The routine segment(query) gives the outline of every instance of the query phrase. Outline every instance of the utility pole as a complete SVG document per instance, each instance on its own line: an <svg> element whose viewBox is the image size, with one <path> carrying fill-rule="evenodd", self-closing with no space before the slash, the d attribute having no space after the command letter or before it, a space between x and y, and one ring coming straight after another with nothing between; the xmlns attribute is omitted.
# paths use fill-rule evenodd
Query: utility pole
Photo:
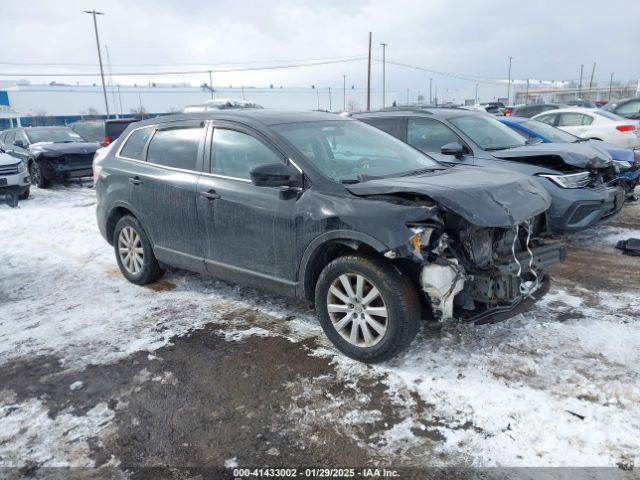
<svg viewBox="0 0 640 480"><path fill-rule="evenodd" d="M209 76L209 80L210 94L212 100L214 97L213 87L212 82L212 71L210 70L208 72Z"/></svg>
<svg viewBox="0 0 640 480"><path fill-rule="evenodd" d="M433 103L432 92L433 82L433 78L430 78L429 89L429 105L432 105Z"/></svg>
<svg viewBox="0 0 640 480"><path fill-rule="evenodd" d="M369 32L368 51L368 62L367 85L367 111L370 111L371 104L370 100L371 94L371 56L372 38L372 34L373 33Z"/></svg>
<svg viewBox="0 0 640 480"><path fill-rule="evenodd" d="M93 10L89 11L84 11L85 13L92 14L93 18L94 27L97 47L102 85L107 119L110 115L105 82L104 71L102 61L100 44L97 24L96 15L104 15L104 13Z"/></svg>
<svg viewBox="0 0 640 480"><path fill-rule="evenodd" d="M315 90L316 90L317 104L317 110L320 111L320 102L319 93L319 89L316 85Z"/></svg>
<svg viewBox="0 0 640 480"><path fill-rule="evenodd" d="M331 87L328 87L329 101L329 110L331 113L332 109L332 100Z"/></svg>
<svg viewBox="0 0 640 480"><path fill-rule="evenodd" d="M107 63L109 80L109 88L112 99L113 105L113 109L116 119L119 118L117 105L114 90L111 63L109 51L108 47L105 43L105 51L107 59Z"/></svg>
<svg viewBox="0 0 640 480"><path fill-rule="evenodd" d="M408 106L410 99L410 92L408 88L406 90L406 100Z"/></svg>
<svg viewBox="0 0 640 480"><path fill-rule="evenodd" d="M608 101L611 101L612 91L612 85L614 73L613 71L610 76L610 81L609 92Z"/></svg>
<svg viewBox="0 0 640 480"><path fill-rule="evenodd" d="M479 82L476 83L475 92L475 104L478 104L478 92Z"/></svg>
<svg viewBox="0 0 640 480"><path fill-rule="evenodd" d="M580 71L580 76L578 94L578 98L581 98L582 89L582 85L583 73L584 66L585 65L581 64Z"/></svg>
<svg viewBox="0 0 640 480"><path fill-rule="evenodd" d="M525 105L529 104L528 103L528 99L529 87L530 80L528 79L527 79L526 90L525 101Z"/></svg>
<svg viewBox="0 0 640 480"><path fill-rule="evenodd" d="M591 98L591 94L593 81L596 65L596 62L594 62L592 69L589 85L589 89L588 98Z"/></svg>
<svg viewBox="0 0 640 480"><path fill-rule="evenodd" d="M511 74L512 58L514 57L509 56L508 59L509 59L508 76L508 85L507 104L511 103L510 102L511 81Z"/></svg>
<svg viewBox="0 0 640 480"><path fill-rule="evenodd" d="M383 110L385 108L386 84L386 48L387 44L385 43L381 43L382 48L383 48L382 71L382 106Z"/></svg>
<svg viewBox="0 0 640 480"><path fill-rule="evenodd" d="M346 111L346 76L347 75L343 74L343 111Z"/></svg>
<svg viewBox="0 0 640 480"><path fill-rule="evenodd" d="M438 88L436 84L435 89L435 105L437 108L438 104Z"/></svg>

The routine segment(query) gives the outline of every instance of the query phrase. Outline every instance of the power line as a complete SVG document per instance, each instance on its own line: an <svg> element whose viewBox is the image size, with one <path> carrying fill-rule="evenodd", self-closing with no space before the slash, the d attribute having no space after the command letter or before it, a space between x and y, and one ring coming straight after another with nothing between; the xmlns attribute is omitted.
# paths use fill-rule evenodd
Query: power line
<svg viewBox="0 0 640 480"><path fill-rule="evenodd" d="M237 65L268 64L273 63L312 62L328 60L342 60L355 58L366 57L365 53L351 55L324 57L309 58L301 59L283 59L257 60L238 62L186 62L147 64L126 63L112 64L112 67L157 67L180 66L214 66ZM48 62L0 62L0 65L17 66L75 66L96 67L100 64L84 63Z"/></svg>
<svg viewBox="0 0 640 480"><path fill-rule="evenodd" d="M113 72L117 76L152 76L175 75L222 73L273 70L335 64L346 63L365 60L367 57L356 57L347 59L282 65L275 65L234 69L218 69L175 71L145 72ZM0 73L1 77L93 77L100 75L96 73L77 72L75 73L38 73L30 72L26 73Z"/></svg>

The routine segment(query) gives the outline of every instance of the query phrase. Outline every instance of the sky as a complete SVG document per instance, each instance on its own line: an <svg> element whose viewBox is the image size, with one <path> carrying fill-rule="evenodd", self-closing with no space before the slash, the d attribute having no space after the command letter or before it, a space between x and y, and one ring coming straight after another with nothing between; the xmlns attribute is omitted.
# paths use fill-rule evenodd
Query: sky
<svg viewBox="0 0 640 480"><path fill-rule="evenodd" d="M97 19L105 64L107 45L114 81L125 84L156 82L185 82L197 85L208 82L208 74L130 76L117 73L199 71L307 63L312 61L350 59L346 62L286 69L212 73L214 86L312 86L342 88L344 74L348 87L365 88L368 32L373 34L372 88L382 88L381 43L387 43L386 89L415 96L428 93L430 77L441 92L472 88L479 79L481 88L508 76L508 57L512 56L512 77L516 79L578 80L582 63L586 82L596 61L595 81L608 82L611 71L617 80L639 79L638 23L640 4L638 0L529 1L485 0L481 1L421 0L325 0L269 1L215 0L55 1L31 0L27 3L3 2L3 47L0 53L0 73L16 75L0 79L25 78L35 83L54 81L85 84L99 82L92 17L82 11L95 9L106 13ZM392 62L411 65L467 78L463 80L450 76L403 67ZM91 73L91 77L56 77L53 73L79 73ZM26 73L45 73L46 77L26 77ZM44 64L73 63L78 65L54 66Z"/></svg>

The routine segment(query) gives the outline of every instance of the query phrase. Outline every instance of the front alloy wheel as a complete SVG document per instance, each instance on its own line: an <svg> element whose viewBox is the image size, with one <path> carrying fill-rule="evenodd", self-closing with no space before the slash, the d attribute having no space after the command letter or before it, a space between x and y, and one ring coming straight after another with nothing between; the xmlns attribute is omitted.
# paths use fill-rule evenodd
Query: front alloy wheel
<svg viewBox="0 0 640 480"><path fill-rule="evenodd" d="M321 272L316 284L315 295L315 303L320 323L326 336L341 352L350 357L363 362L377 362L389 359L407 347L416 335L420 326L421 306L417 290L407 274L390 262L378 257L362 255L354 253L337 258L328 263Z"/></svg>
<svg viewBox="0 0 640 480"><path fill-rule="evenodd" d="M341 275L331 283L327 297L327 309L334 328L345 340L357 347L371 347L379 343L386 333L388 312L384 300L377 287L362 275L353 273Z"/></svg>

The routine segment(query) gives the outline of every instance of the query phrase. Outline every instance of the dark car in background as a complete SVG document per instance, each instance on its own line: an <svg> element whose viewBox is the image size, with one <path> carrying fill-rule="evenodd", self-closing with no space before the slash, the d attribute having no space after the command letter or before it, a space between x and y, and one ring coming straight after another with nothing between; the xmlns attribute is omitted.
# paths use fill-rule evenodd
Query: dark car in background
<svg viewBox="0 0 640 480"><path fill-rule="evenodd" d="M625 200L625 193L623 188L615 184L617 172L610 156L604 152L579 144L529 144L524 138L490 115L459 109L423 109L418 111L391 111L354 114L353 117L370 124L449 164L471 165L507 169L536 177L552 196L552 205L548 213L549 228L555 234L583 230L612 217L621 210Z"/></svg>
<svg viewBox="0 0 640 480"><path fill-rule="evenodd" d="M640 96L623 100L616 100L609 102L601 108L604 110L614 113L619 116L630 119L639 120L640 118Z"/></svg>
<svg viewBox="0 0 640 480"><path fill-rule="evenodd" d="M517 106L511 111L511 115L515 116L524 117L530 118L536 115L545 111L564 108L568 105L562 104L540 103L538 104L533 104Z"/></svg>
<svg viewBox="0 0 640 480"><path fill-rule="evenodd" d="M91 176L92 172L92 162L95 151L101 146L96 143L88 142L78 134L69 128L65 127L28 127L5 130L0 135L0 148L10 155L22 159L28 167L31 178L31 183L36 185L40 188L47 188L52 181Z"/></svg>
<svg viewBox="0 0 640 480"><path fill-rule="evenodd" d="M600 140L581 138L542 122L528 118L511 116L497 119L518 133L526 140L530 142L538 140L544 143L560 143L583 144L603 151L610 155L619 171L618 177L627 194L632 194L640 177L640 150L633 150L622 148Z"/></svg>
<svg viewBox="0 0 640 480"><path fill-rule="evenodd" d="M78 120L68 126L83 138L88 141L98 143L103 147L108 146L111 142L115 141L130 124L140 119L127 118L123 119L91 120Z"/></svg>
<svg viewBox="0 0 640 480"><path fill-rule="evenodd" d="M543 268L564 259L564 249L559 243L540 238L541 219L551 202L546 191L532 178L508 171L444 165L414 148L360 121L327 113L242 109L167 116L132 124L96 166L97 219L101 233L113 247L117 263L124 277L137 285L156 281L170 265L314 302L324 332L345 355L368 362L385 360L405 348L415 337L422 318L455 319L479 324L499 321L526 310L549 290L549 279Z"/></svg>

